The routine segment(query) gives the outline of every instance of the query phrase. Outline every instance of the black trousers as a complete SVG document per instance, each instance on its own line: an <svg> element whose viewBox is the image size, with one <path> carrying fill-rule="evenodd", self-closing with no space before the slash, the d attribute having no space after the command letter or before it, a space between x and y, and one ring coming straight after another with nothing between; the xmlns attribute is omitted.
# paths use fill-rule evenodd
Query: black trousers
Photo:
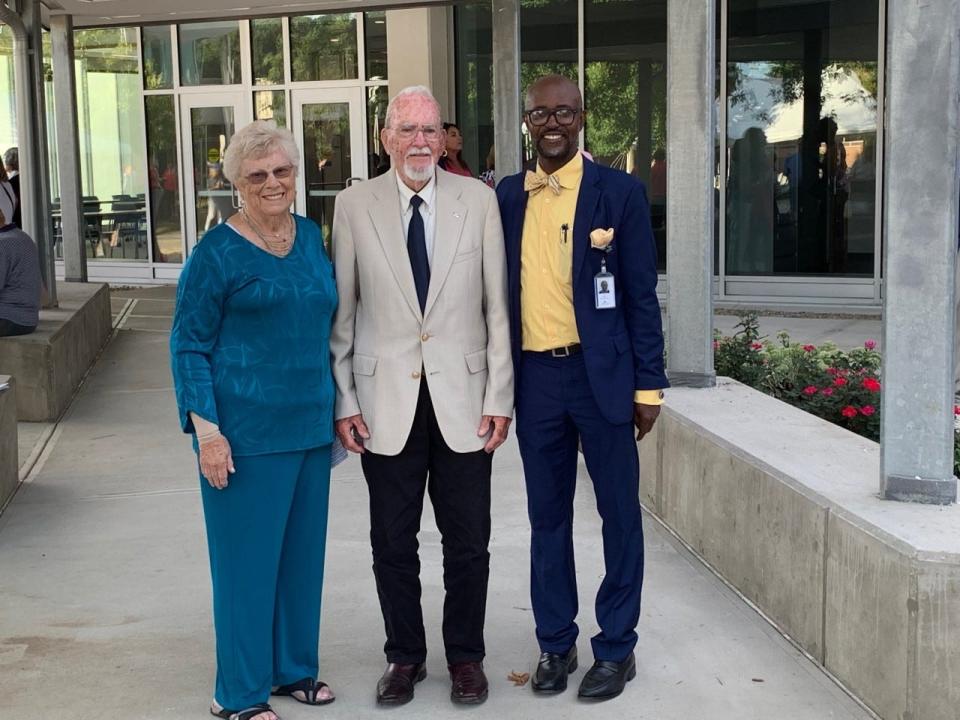
<svg viewBox="0 0 960 720"><path fill-rule="evenodd" d="M0 318L0 337L4 337L24 335L34 332L37 326L25 326L17 324L5 319Z"/></svg>
<svg viewBox="0 0 960 720"><path fill-rule="evenodd" d="M485 653L483 634L489 568L490 506L490 482L492 455L485 452L457 453L449 449L441 434L427 387L423 381L411 432L404 449L396 456L380 455L367 451L360 456L369 491L373 569L386 632L385 652L388 662L406 664L425 662L426 644L421 605L420 566L417 535L419 531L425 490L429 492L442 542L445 597L442 630L448 664L482 660Z"/></svg>

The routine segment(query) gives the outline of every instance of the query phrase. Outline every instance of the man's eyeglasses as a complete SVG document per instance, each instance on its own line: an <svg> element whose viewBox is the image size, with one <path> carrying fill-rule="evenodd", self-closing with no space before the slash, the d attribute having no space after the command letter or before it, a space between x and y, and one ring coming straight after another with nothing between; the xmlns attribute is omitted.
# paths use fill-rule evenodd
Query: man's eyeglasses
<svg viewBox="0 0 960 720"><path fill-rule="evenodd" d="M270 175L272 174L275 179L280 180L286 179L292 175L294 168L292 165L285 165L274 168L272 171L259 170L251 173L245 176L247 181L253 185L261 185L265 183Z"/></svg>
<svg viewBox="0 0 960 720"><path fill-rule="evenodd" d="M435 143L439 141L442 136L443 132L439 126L432 125L401 124L392 129L400 139L407 140L411 140L415 138L418 132L422 132L425 140L429 143Z"/></svg>
<svg viewBox="0 0 960 720"><path fill-rule="evenodd" d="M573 123L577 115L582 110L562 107L551 110L539 108L525 111L525 115L530 124L537 126L542 126L548 123L551 116L555 118L558 124L562 126L568 126Z"/></svg>

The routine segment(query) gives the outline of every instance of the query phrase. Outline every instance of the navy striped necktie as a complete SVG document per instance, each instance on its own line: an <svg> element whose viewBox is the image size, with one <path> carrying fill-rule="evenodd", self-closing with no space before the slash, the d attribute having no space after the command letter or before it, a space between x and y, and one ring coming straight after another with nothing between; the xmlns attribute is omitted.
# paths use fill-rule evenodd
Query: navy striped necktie
<svg viewBox="0 0 960 720"><path fill-rule="evenodd" d="M407 246L420 308L423 313L425 306L430 278L430 270L426 247L424 222L419 209L424 199L415 193L410 200L412 212L408 227Z"/></svg>

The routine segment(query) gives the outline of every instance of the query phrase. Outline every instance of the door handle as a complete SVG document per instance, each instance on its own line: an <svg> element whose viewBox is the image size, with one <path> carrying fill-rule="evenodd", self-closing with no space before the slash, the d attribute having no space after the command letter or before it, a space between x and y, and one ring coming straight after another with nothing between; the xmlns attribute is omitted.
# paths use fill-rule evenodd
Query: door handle
<svg viewBox="0 0 960 720"><path fill-rule="evenodd" d="M357 177L350 177L345 180L344 185L345 188L351 187L353 183L359 181L361 181L365 178Z"/></svg>

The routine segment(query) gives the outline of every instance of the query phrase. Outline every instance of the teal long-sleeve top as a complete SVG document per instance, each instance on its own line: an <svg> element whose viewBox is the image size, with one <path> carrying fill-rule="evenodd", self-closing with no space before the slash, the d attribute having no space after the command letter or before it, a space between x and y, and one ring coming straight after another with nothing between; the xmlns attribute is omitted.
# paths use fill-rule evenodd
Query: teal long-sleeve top
<svg viewBox="0 0 960 720"><path fill-rule="evenodd" d="M170 343L173 376L182 431L196 435L189 412L218 424L236 456L298 451L326 445L333 441L334 386L330 364L329 335L337 300L332 265L326 255L319 227L308 219L296 215L296 240L289 255L279 258L250 243L225 222L207 232L190 256L180 276Z"/></svg>

